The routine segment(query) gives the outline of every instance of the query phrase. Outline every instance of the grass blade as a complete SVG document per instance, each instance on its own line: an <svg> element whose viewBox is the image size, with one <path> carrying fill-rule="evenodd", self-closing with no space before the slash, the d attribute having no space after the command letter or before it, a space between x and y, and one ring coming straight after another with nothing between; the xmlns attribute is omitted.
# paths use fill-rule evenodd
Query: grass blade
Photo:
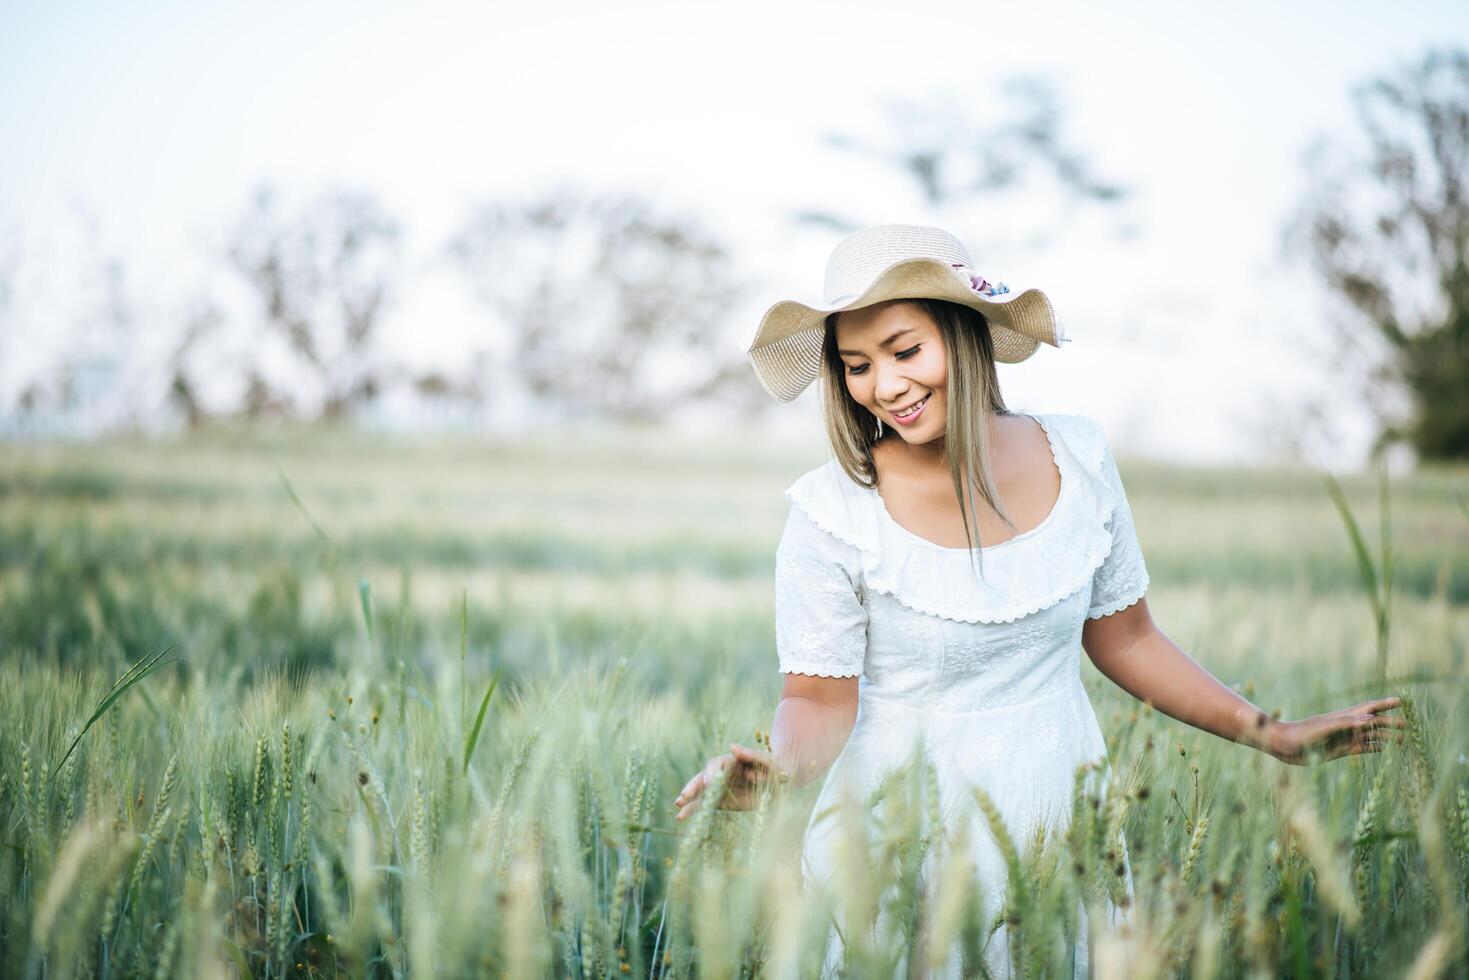
<svg viewBox="0 0 1469 980"><path fill-rule="evenodd" d="M227 937L223 937L223 944L233 963L240 972L240 976L246 980L253 980L253 976L242 948L236 943Z"/></svg>
<svg viewBox="0 0 1469 980"><path fill-rule="evenodd" d="M293 503L301 512L320 539L324 542L330 544L330 539L306 507L282 468L278 465L278 471L280 479L286 490L289 497Z"/></svg>
<svg viewBox="0 0 1469 980"><path fill-rule="evenodd" d="M1368 593L1375 615L1381 616L1376 574L1371 557L1360 529L1352 514L1344 493L1334 475L1327 471L1326 476L1328 492L1340 513L1345 524L1357 559L1360 574Z"/></svg>
<svg viewBox="0 0 1469 980"><path fill-rule="evenodd" d="M371 646L376 650L375 635L373 621L371 590L370 585L366 579L360 579L358 587L359 599L364 621L366 625Z"/></svg>
<svg viewBox="0 0 1469 980"><path fill-rule="evenodd" d="M467 589L465 589L462 596L461 611L460 663L461 709L459 720L461 732L467 713L467 687L465 683L466 679L467 649Z"/></svg>
<svg viewBox="0 0 1469 980"><path fill-rule="evenodd" d="M475 722L465 744L463 764L462 771L466 772L479 737L491 698L500 680L500 671L497 670L490 683L480 705Z"/></svg>
<svg viewBox="0 0 1469 980"><path fill-rule="evenodd" d="M53 777L65 763L88 730L132 687L168 663L177 662L182 658L162 659L175 648L171 645L156 653L147 655L131 667L119 678L99 701L93 712L60 760L51 771Z"/></svg>
<svg viewBox="0 0 1469 980"><path fill-rule="evenodd" d="M1389 480L1385 461L1380 470L1380 509L1381 513L1380 528L1380 551L1382 563L1382 598L1379 628L1384 634L1387 630L1391 604L1393 562L1392 537L1390 522Z"/></svg>

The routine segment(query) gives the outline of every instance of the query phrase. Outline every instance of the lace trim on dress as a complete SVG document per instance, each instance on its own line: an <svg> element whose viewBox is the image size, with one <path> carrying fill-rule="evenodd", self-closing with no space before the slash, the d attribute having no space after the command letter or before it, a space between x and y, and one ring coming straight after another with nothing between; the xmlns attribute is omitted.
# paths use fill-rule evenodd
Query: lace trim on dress
<svg viewBox="0 0 1469 980"><path fill-rule="evenodd" d="M1136 590L1135 594L1089 611L1086 618L1091 619L1096 619L1111 615L1135 604L1144 597L1149 583L1148 575L1144 574L1139 583L1135 586Z"/></svg>
<svg viewBox="0 0 1469 980"><path fill-rule="evenodd" d="M833 667L829 665L820 665L801 663L783 663L779 668L779 673L791 673L830 678L857 677L861 675L863 671L862 667L848 668Z"/></svg>
<svg viewBox="0 0 1469 980"><path fill-rule="evenodd" d="M865 586L889 595L915 611L967 623L1009 623L1048 607L1086 586L1113 549L1112 521L1116 496L1101 473L1106 443L1098 423L1082 415L1033 415L1046 432L1061 479L1061 491L1051 514L1035 529L983 550L983 579L976 574L968 549L939 546L907 531L889 517L877 492L851 481L835 459L804 474L784 492L821 529L860 551Z"/></svg>

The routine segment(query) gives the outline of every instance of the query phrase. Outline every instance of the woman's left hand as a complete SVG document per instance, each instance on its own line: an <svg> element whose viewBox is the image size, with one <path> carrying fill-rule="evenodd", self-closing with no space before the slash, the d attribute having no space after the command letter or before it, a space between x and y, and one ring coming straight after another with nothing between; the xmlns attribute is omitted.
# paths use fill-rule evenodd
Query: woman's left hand
<svg viewBox="0 0 1469 980"><path fill-rule="evenodd" d="M1379 714L1401 705L1401 697L1388 697L1361 703L1354 706L1296 721L1275 722L1269 735L1267 751L1279 760L1291 764L1305 764L1318 757L1323 761L1340 757L1378 751L1391 735L1388 730L1406 728L1406 721L1403 717ZM1394 738L1399 743L1404 739L1401 731Z"/></svg>
<svg viewBox="0 0 1469 980"><path fill-rule="evenodd" d="M731 753L711 758L703 770L691 778L675 800L676 820L682 821L696 810L702 801L704 790L719 771L727 773L723 797L716 804L721 809L750 809L756 805L761 784L773 782L780 784L788 780L789 775L771 753L749 748L737 743L730 743Z"/></svg>

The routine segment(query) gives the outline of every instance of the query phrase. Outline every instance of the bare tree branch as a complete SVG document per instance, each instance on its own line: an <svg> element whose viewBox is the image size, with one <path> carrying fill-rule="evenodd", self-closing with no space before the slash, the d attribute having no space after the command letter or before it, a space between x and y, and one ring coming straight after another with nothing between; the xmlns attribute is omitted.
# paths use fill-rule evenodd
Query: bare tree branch
<svg viewBox="0 0 1469 980"><path fill-rule="evenodd" d="M1397 440L1409 442L1422 458L1469 458L1469 271L1465 257L1469 234L1469 206L1463 184L1469 172L1469 52L1435 49L1414 64L1357 87L1351 94L1368 150L1363 160L1330 141L1318 141L1306 156L1312 177L1311 194L1285 231L1287 243L1303 240L1319 276L1352 315L1337 325L1343 339L1368 355L1362 390L1375 412L1381 431L1378 448ZM1408 414L1391 405L1392 393L1407 395Z"/></svg>
<svg viewBox="0 0 1469 980"><path fill-rule="evenodd" d="M226 253L231 267L254 292L266 328L284 338L296 358L316 376L322 393L322 416L334 419L373 399L381 389L383 368L372 347L384 313L396 294L401 273L401 226L370 194L342 190L324 194L293 214L281 214L273 189L262 186L236 227ZM276 411L289 402L258 369L250 369L247 412Z"/></svg>
<svg viewBox="0 0 1469 980"><path fill-rule="evenodd" d="M752 408L760 403L739 393L758 389L749 368L738 355L720 354L720 330L743 288L730 271L731 259L723 242L689 218L662 214L638 196L589 196L564 188L526 203L482 206L469 217L449 247L477 297L509 330L512 352L508 368L529 395L573 416L604 415L628 421L649 421L677 405L730 394Z"/></svg>
<svg viewBox="0 0 1469 980"><path fill-rule="evenodd" d="M969 101L946 92L917 99L892 99L885 105L889 131L872 140L844 132L830 132L823 138L826 145L874 160L912 180L928 205L941 208L971 199L1020 189L1035 172L1049 173L1070 207L1079 201L1114 205L1131 193L1125 186L1097 178L1085 156L1070 146L1064 136L1065 114L1053 83L1041 76L1018 76L1003 82L997 108L978 115ZM796 222L857 228L867 222L820 212L799 212L791 215Z"/></svg>

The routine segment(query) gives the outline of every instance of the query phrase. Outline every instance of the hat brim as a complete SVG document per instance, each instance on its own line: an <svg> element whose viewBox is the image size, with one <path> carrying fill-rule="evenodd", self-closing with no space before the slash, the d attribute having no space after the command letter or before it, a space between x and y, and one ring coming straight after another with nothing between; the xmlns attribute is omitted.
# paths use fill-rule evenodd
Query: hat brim
<svg viewBox="0 0 1469 980"><path fill-rule="evenodd" d="M1039 288L990 296L975 292L966 273L938 259L922 257L901 260L881 272L860 296L819 307L789 300L777 302L766 312L747 351L761 384L774 398L790 402L819 375L825 317L836 312L843 312L894 299L939 299L964 305L983 313L990 327L996 361L1014 364L1031 356L1042 342L1058 347L1065 339L1064 328L1047 296Z"/></svg>

